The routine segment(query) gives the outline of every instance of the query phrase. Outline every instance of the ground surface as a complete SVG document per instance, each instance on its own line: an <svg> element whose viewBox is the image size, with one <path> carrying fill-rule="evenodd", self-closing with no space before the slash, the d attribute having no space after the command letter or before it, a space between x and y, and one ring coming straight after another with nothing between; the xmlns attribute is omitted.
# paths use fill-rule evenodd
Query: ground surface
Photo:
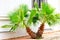
<svg viewBox="0 0 60 40"><path fill-rule="evenodd" d="M7 40L60 40L60 30L58 31L54 31L48 32L44 32L43 37L42 39L31 39L30 36L26 36L14 38L6 39Z"/></svg>

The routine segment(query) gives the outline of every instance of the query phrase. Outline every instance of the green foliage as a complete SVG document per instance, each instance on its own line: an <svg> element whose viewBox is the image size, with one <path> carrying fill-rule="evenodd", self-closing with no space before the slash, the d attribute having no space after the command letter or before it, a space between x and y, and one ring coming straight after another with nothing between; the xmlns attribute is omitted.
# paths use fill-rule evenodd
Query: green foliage
<svg viewBox="0 0 60 40"><path fill-rule="evenodd" d="M35 7L38 11L39 7L37 2L36 2L34 2L34 9Z"/></svg>
<svg viewBox="0 0 60 40"><path fill-rule="evenodd" d="M56 18L59 19L60 19L60 14L55 14Z"/></svg>
<svg viewBox="0 0 60 40"><path fill-rule="evenodd" d="M47 3L42 3L42 7L39 13L40 13L40 20L41 20L45 23L46 22L50 25L52 25L56 23L57 23L59 17L60 20L60 14L59 16L54 14L54 12L55 8L54 8L50 5Z"/></svg>
<svg viewBox="0 0 60 40"><path fill-rule="evenodd" d="M28 20L27 21L28 25L29 24L33 23L31 22L36 23L37 19L38 21L38 17L37 13L38 7L37 3L33 4L36 6L30 10L28 9L27 5L20 5L20 7L15 11L10 14L9 13L9 17L12 24L13 22L14 26L15 24L19 24L23 26L24 26L23 21L24 23L25 17L28 17L28 10L30 13L30 15ZM12 29L14 28L13 26Z"/></svg>
<svg viewBox="0 0 60 40"><path fill-rule="evenodd" d="M35 3L34 6L35 7L30 10L28 9L27 5L20 5L20 7L16 10L14 12L10 12L12 13L8 15L10 20L13 25L12 26L8 25L1 26L4 28L9 27L11 27L11 30L15 30L20 24L20 27L24 27L26 25L33 23L35 24L39 19L41 21L39 22L44 22L45 23L46 22L50 25L52 25L58 22L59 20L60 22L60 14L54 14L54 12L55 8L51 7L48 3L42 3L41 8L39 8L37 3ZM24 19L28 17L28 19L29 20L26 20ZM28 11L30 13L29 17L28 15ZM25 20L26 21L28 22L26 24Z"/></svg>
<svg viewBox="0 0 60 40"><path fill-rule="evenodd" d="M3 25L2 28L10 28L14 25Z"/></svg>
<svg viewBox="0 0 60 40"><path fill-rule="evenodd" d="M18 27L18 25L16 24L12 26L10 30L11 31L15 31Z"/></svg>
<svg viewBox="0 0 60 40"><path fill-rule="evenodd" d="M20 5L20 9L23 10L24 14L25 16L28 11L28 6L24 4L22 5Z"/></svg>
<svg viewBox="0 0 60 40"><path fill-rule="evenodd" d="M45 14L46 12L46 15L49 15L53 13L55 9L56 8L54 8L50 5L47 3L42 3L42 10Z"/></svg>
<svg viewBox="0 0 60 40"><path fill-rule="evenodd" d="M5 28L11 28L10 31L13 31L19 26L15 24L16 25L4 25L0 27Z"/></svg>
<svg viewBox="0 0 60 40"><path fill-rule="evenodd" d="M47 17L47 23L50 25L56 24L56 23L60 22L60 13L59 15L57 14L53 15L49 15L51 16Z"/></svg>
<svg viewBox="0 0 60 40"><path fill-rule="evenodd" d="M36 15L37 11L37 10L33 8L31 11L30 16L28 20L28 23L31 24L34 16Z"/></svg>
<svg viewBox="0 0 60 40"><path fill-rule="evenodd" d="M39 7L37 2L34 2L34 8L36 9L36 13L34 17L32 19L33 24L35 24L39 19L39 12L38 14L39 10Z"/></svg>
<svg viewBox="0 0 60 40"><path fill-rule="evenodd" d="M55 14L56 17L54 18L56 18L58 23L60 23L60 14Z"/></svg>
<svg viewBox="0 0 60 40"><path fill-rule="evenodd" d="M38 3L34 2L34 6L31 10L30 12L30 16L28 22L29 24L33 23L34 25L39 19L39 13L38 15L39 8Z"/></svg>
<svg viewBox="0 0 60 40"><path fill-rule="evenodd" d="M20 21L20 20L18 13L20 12L16 11L14 13L13 11L10 15L9 13L9 18L11 22L11 23L16 24Z"/></svg>
<svg viewBox="0 0 60 40"><path fill-rule="evenodd" d="M47 3L42 3L41 8L39 8L37 3L35 1L34 6L34 8L33 8L29 11L28 7L25 5L20 5L19 9L16 11L14 12L16 13L12 13L13 15L9 18L13 21L11 22L15 24L21 23L23 26L23 23L25 19L24 18L28 16L27 14L28 10L30 13L29 17L27 21L27 24L35 23L34 24L39 20L42 21L46 20L44 21L46 22L50 25L52 25L56 23L57 21L57 17L58 19L57 15L54 15L54 12L55 8L54 8L50 5ZM14 16L15 16L15 17L14 18Z"/></svg>
<svg viewBox="0 0 60 40"><path fill-rule="evenodd" d="M38 18L39 15L37 14L33 17L32 21L34 24L38 21L36 20L39 20L39 16Z"/></svg>
<svg viewBox="0 0 60 40"><path fill-rule="evenodd" d="M23 21L25 16L26 18L27 16L28 9L27 5L20 5L19 9L18 9L10 14L9 13L9 17L12 23L14 24L18 24L18 23Z"/></svg>
<svg viewBox="0 0 60 40"><path fill-rule="evenodd" d="M56 23L57 21L56 16L55 15L51 15L47 17L47 23L50 25L52 25Z"/></svg>
<svg viewBox="0 0 60 40"><path fill-rule="evenodd" d="M27 13L29 9L28 10L28 6L23 4L24 5L20 5L19 11L20 9L20 15L23 20L24 17L28 17L28 14Z"/></svg>
<svg viewBox="0 0 60 40"><path fill-rule="evenodd" d="M14 26L10 29L13 30L15 30L19 25L23 25L21 27L25 26L24 25L23 22L25 19L25 17L29 16L27 15L28 9L27 5L20 5L20 7L15 11L8 15L11 22Z"/></svg>

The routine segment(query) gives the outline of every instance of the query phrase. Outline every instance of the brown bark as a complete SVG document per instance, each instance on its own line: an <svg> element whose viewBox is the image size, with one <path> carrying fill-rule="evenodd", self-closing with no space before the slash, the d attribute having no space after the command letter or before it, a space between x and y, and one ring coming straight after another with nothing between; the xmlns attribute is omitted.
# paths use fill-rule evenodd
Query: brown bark
<svg viewBox="0 0 60 40"><path fill-rule="evenodd" d="M30 38L36 39L36 33L34 32L24 23L24 24L26 28L27 33L32 37Z"/></svg>
<svg viewBox="0 0 60 40"><path fill-rule="evenodd" d="M44 31L44 23L42 23L38 30L36 34L38 38L41 38Z"/></svg>
<svg viewBox="0 0 60 40"><path fill-rule="evenodd" d="M28 27L26 27L26 28L27 33L32 37L30 38L36 39L36 33L35 33Z"/></svg>

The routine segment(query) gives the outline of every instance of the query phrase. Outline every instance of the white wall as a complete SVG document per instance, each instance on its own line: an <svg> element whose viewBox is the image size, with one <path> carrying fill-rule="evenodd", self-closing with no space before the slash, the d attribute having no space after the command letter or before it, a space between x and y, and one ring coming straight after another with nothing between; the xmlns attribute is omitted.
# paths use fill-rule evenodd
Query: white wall
<svg viewBox="0 0 60 40"><path fill-rule="evenodd" d="M27 4L29 8L33 7L31 6L32 2L31 0L0 0L0 16L5 16L11 11L18 7L19 7L20 4Z"/></svg>

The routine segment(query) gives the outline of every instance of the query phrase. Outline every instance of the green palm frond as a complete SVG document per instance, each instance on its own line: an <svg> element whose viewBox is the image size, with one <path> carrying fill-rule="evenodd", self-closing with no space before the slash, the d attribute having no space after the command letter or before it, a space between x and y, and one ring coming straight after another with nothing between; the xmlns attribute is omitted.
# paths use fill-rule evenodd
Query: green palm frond
<svg viewBox="0 0 60 40"><path fill-rule="evenodd" d="M11 12L13 13L9 14L9 18L11 22L11 23L16 24L20 21L20 19L18 15L19 11L14 11L16 12Z"/></svg>
<svg viewBox="0 0 60 40"><path fill-rule="evenodd" d="M24 25L23 23L27 14L28 10L28 6L26 5L20 5L20 7L15 11L10 14L9 13L9 18L11 22L11 24L12 22L14 26L10 29L13 30L14 30L19 26L20 24L22 28ZM16 26L17 24L18 26Z"/></svg>
<svg viewBox="0 0 60 40"><path fill-rule="evenodd" d="M27 17L28 7L27 5L23 4L24 5L20 5L20 9L23 10L24 16Z"/></svg>
<svg viewBox="0 0 60 40"><path fill-rule="evenodd" d="M46 3L42 3L42 8L43 12L44 12L48 15L52 14L54 12L55 8L53 8L50 4Z"/></svg>
<svg viewBox="0 0 60 40"><path fill-rule="evenodd" d="M34 2L34 9L35 11L33 11L31 9L32 13L30 14L30 20L32 20L30 21L30 24L31 22L34 24L39 20L39 14L38 15L39 7L37 2ZM34 16L31 18L31 16ZM34 12L34 13L33 13Z"/></svg>
<svg viewBox="0 0 60 40"><path fill-rule="evenodd" d="M9 17L12 22L13 23L17 24L19 22L23 21L25 16L27 15L28 9L27 5L20 5L20 6L16 11L11 13L10 15L9 13Z"/></svg>
<svg viewBox="0 0 60 40"><path fill-rule="evenodd" d="M47 17L47 23L50 25L52 25L60 22L60 14L55 14L53 15L49 15L51 16Z"/></svg>
<svg viewBox="0 0 60 40"><path fill-rule="evenodd" d="M23 23L25 19L26 16L27 18L28 6L26 5L20 5L19 13L20 21L20 25L24 27L24 24Z"/></svg>
<svg viewBox="0 0 60 40"><path fill-rule="evenodd" d="M10 31L14 31L18 26L19 25L4 25L0 27L5 28L11 28Z"/></svg>
<svg viewBox="0 0 60 40"><path fill-rule="evenodd" d="M24 19L24 13L23 9L20 9L19 11L19 15L18 16L20 17L20 21L23 21Z"/></svg>
<svg viewBox="0 0 60 40"><path fill-rule="evenodd" d="M60 14L55 14L56 18L58 23L60 23Z"/></svg>
<svg viewBox="0 0 60 40"><path fill-rule="evenodd" d="M58 21L57 23L58 19L60 19L60 15L58 14L54 14L54 12L55 8L54 8L50 5L47 3L42 3L42 7L39 13L39 19L43 21L46 20L46 22L50 25L52 25L58 23Z"/></svg>
<svg viewBox="0 0 60 40"><path fill-rule="evenodd" d="M37 2L34 2L34 9L35 7L38 11L39 9L39 7Z"/></svg>
<svg viewBox="0 0 60 40"><path fill-rule="evenodd" d="M39 11L39 7L37 2L34 2L34 6L30 12L30 16L28 22L29 24L33 23L34 24L39 20L39 16L38 11Z"/></svg>
<svg viewBox="0 0 60 40"><path fill-rule="evenodd" d="M47 20L46 20L49 25L52 25L56 23L57 21L56 16L55 15L51 15L47 17Z"/></svg>
<svg viewBox="0 0 60 40"><path fill-rule="evenodd" d="M55 18L60 19L60 13L54 15L57 17Z"/></svg>
<svg viewBox="0 0 60 40"><path fill-rule="evenodd" d="M34 16L35 16L37 12L36 13L36 9L33 8L30 13L30 17L29 18L28 23L31 24Z"/></svg>
<svg viewBox="0 0 60 40"><path fill-rule="evenodd" d="M35 7L30 10L29 10L27 5L20 5L20 7L16 10L14 12L10 12L12 13L8 15L10 20L13 25L12 27L8 25L1 26L5 28L6 27L11 27L11 30L15 30L20 24L20 27L24 27L25 19L26 17L27 19L27 15L28 17L28 19L26 24L28 25L29 24L34 23L35 24L39 19L41 23L42 20L45 24L46 21L49 25L52 25L56 23L58 22L56 21L60 21L60 14L53 14L55 9L52 7L47 3L42 3L41 7L43 8L39 8L37 3L34 4ZM28 11L30 13L29 17L28 15ZM45 22L43 21L46 20Z"/></svg>
<svg viewBox="0 0 60 40"><path fill-rule="evenodd" d="M46 14L44 14L46 13L42 11L44 10L39 10L38 15L39 15L39 19L41 22L44 18Z"/></svg>
<svg viewBox="0 0 60 40"><path fill-rule="evenodd" d="M13 25L3 25L2 28L9 28L13 27Z"/></svg>
<svg viewBox="0 0 60 40"><path fill-rule="evenodd" d="M34 25L39 19L39 14L37 14L33 17L32 21Z"/></svg>
<svg viewBox="0 0 60 40"><path fill-rule="evenodd" d="M12 26L10 30L11 31L15 31L18 27L19 26L15 24L15 25Z"/></svg>

